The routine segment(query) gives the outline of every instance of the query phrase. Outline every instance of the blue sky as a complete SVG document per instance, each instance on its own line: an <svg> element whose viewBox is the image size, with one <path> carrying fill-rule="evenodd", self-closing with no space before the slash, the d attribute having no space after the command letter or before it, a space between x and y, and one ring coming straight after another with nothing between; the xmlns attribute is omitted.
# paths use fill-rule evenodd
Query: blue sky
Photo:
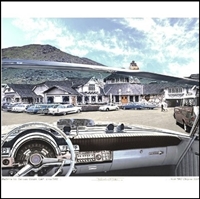
<svg viewBox="0 0 200 199"><path fill-rule="evenodd" d="M146 2L142 4L130 4L126 2L122 4L112 3L92 4L88 2L84 4L76 3L72 4L59 2L48 7L46 3L37 3L27 4L10 2L10 7L4 1L2 11L2 48L32 44L49 44L67 53L81 57L86 57L110 67L128 68L133 59L142 71L146 71L182 77L199 72L199 19L198 15L197 4L158 4L155 6ZM178 13L180 9L182 13Z"/></svg>

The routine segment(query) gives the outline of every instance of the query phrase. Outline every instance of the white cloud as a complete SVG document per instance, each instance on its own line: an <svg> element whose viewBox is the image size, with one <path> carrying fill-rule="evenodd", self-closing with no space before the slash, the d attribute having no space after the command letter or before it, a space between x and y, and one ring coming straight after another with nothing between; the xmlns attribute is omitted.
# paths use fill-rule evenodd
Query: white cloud
<svg viewBox="0 0 200 199"><path fill-rule="evenodd" d="M170 25L170 19L129 19L126 18L118 22L127 27L131 30L135 30L139 31L141 35L145 35L143 40L146 40L142 43L146 44L145 50L149 52L149 57L150 59L160 63L165 63L163 66L161 65L163 72L167 71L168 74L179 75L185 75L191 72L198 72L197 67L198 69L199 62L196 58L199 53L199 27L198 29L199 22L198 18L196 21L193 29L190 29L190 24L195 22L191 18L179 20L173 25ZM143 64L144 66L146 61L143 59L144 63ZM192 71L190 70L193 65Z"/></svg>
<svg viewBox="0 0 200 199"><path fill-rule="evenodd" d="M27 18L18 18L13 21L13 24L17 27L21 29L25 32L26 37L31 40L35 43L42 43L45 41L49 40L53 40L62 34L62 28L57 25L52 21L50 21L46 19Z"/></svg>
<svg viewBox="0 0 200 199"><path fill-rule="evenodd" d="M165 69L164 74L169 75L169 73L175 75L173 76L183 77L187 77L191 75L192 74L196 74L200 72L197 69L196 71L196 67L198 63L194 61L193 61L188 64L184 64L180 65L179 63L170 63L168 66L168 70L166 70Z"/></svg>
<svg viewBox="0 0 200 199"><path fill-rule="evenodd" d="M107 65L127 68L132 60L136 61L141 70L148 70L147 65L149 63L156 63L159 65L158 70L162 70L161 73L176 75L184 75L191 72L191 65L193 71L196 72L199 64L198 58L199 50L199 20L190 19L192 18L177 20L179 19L174 19L174 23L172 26L170 19L158 18L154 19L150 18L139 18L135 19L131 18L117 19L113 20L117 26L112 31L106 30L101 27L93 29L89 29L89 31L79 32L61 24L59 20L43 18L41 19L24 18L22 19L16 19L13 24L24 31L26 36L26 39L33 43L48 44L53 45L63 51L80 57L86 57L90 54L90 59L100 62L102 60L106 61ZM193 25L191 30L190 28L191 22ZM107 55L107 59L103 57ZM96 57L99 60L95 60Z"/></svg>

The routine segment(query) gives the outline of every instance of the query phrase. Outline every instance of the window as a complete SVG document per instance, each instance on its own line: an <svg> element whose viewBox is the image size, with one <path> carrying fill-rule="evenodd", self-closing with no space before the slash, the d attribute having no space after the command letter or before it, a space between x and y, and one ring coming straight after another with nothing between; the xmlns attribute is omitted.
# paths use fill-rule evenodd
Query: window
<svg viewBox="0 0 200 199"><path fill-rule="evenodd" d="M130 102L133 102L133 96L130 96Z"/></svg>
<svg viewBox="0 0 200 199"><path fill-rule="evenodd" d="M82 103L82 97L80 96L77 97L77 102L80 103Z"/></svg>
<svg viewBox="0 0 200 199"><path fill-rule="evenodd" d="M95 84L89 84L89 91L95 91Z"/></svg>
<svg viewBox="0 0 200 199"><path fill-rule="evenodd" d="M183 101L184 105L185 106L192 106L194 103L194 99L192 98L188 98L183 100L184 102Z"/></svg>
<svg viewBox="0 0 200 199"><path fill-rule="evenodd" d="M135 102L138 102L139 100L139 96L135 96Z"/></svg>
<svg viewBox="0 0 200 199"><path fill-rule="evenodd" d="M96 102L96 97L94 96L91 97L92 102Z"/></svg>
<svg viewBox="0 0 200 199"><path fill-rule="evenodd" d="M183 92L183 88L179 87L175 87L177 88L169 88L168 91L170 93L182 93Z"/></svg>
<svg viewBox="0 0 200 199"><path fill-rule="evenodd" d="M86 101L84 102L88 102L89 100L88 96L85 96L84 100Z"/></svg>
<svg viewBox="0 0 200 199"><path fill-rule="evenodd" d="M63 98L63 102L69 102L69 98L70 97L66 96L61 97Z"/></svg>
<svg viewBox="0 0 200 199"><path fill-rule="evenodd" d="M116 96L115 99L116 102L119 102L119 96Z"/></svg>
<svg viewBox="0 0 200 199"><path fill-rule="evenodd" d="M102 96L99 96L98 98L98 102L102 102Z"/></svg>

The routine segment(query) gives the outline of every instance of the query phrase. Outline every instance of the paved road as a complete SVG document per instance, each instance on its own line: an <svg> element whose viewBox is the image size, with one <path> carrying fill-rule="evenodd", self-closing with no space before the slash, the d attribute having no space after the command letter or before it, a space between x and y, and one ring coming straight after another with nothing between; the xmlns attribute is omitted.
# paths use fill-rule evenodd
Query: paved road
<svg viewBox="0 0 200 199"><path fill-rule="evenodd" d="M160 109L148 110L124 110L105 112L96 111L76 113L74 114L70 114L63 116L42 115L22 113L14 113L1 111L2 119L2 128L3 132L9 125L11 127L28 122L46 122L52 124L56 124L56 123L60 118L64 119L65 118L79 118L92 119L96 122L106 122L123 123L129 125L140 125L151 126L159 128L169 129L175 131L184 132L184 131L180 126L176 125L175 120L173 117L173 108L169 108L167 112L161 112L161 110Z"/></svg>

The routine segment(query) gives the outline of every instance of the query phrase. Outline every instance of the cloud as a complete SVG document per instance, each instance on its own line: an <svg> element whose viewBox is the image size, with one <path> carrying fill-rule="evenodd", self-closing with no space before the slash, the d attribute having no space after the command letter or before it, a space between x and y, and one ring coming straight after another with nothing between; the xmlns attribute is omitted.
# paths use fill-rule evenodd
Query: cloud
<svg viewBox="0 0 200 199"><path fill-rule="evenodd" d="M197 53L199 54L199 19L186 18L180 19L170 18L172 19L151 19L147 18L143 19L136 19L126 18L115 22L119 23L126 28L131 29L129 30L139 31L142 36L144 47L141 59L142 59L143 65L145 65L145 62L159 62L163 72L167 71L175 75L179 74L184 75L190 73L192 67L192 71L197 73L199 63ZM145 52L147 52L149 60L145 61ZM180 73L180 69L182 70Z"/></svg>
<svg viewBox="0 0 200 199"><path fill-rule="evenodd" d="M15 19L13 22L14 25L24 31L26 40L32 43L49 44L54 46L65 52L78 56L89 58L109 66L129 68L130 62L134 60L142 70L150 71L155 70L155 72L175 75L179 74L186 77L192 71L197 74L199 62L198 58L199 50L199 19L195 18L118 18L116 19L110 18L109 22L110 24L109 28L98 22L92 26L85 18L85 25L89 28L80 31L76 26L70 26L64 19L36 18L24 18L22 19Z"/></svg>
<svg viewBox="0 0 200 199"><path fill-rule="evenodd" d="M46 19L28 18L18 18L13 21L13 24L17 27L23 30L25 34L26 38L35 43L43 43L46 41L50 40L55 40L55 38L59 38L62 34L63 28L61 27L52 20L53 21Z"/></svg>

